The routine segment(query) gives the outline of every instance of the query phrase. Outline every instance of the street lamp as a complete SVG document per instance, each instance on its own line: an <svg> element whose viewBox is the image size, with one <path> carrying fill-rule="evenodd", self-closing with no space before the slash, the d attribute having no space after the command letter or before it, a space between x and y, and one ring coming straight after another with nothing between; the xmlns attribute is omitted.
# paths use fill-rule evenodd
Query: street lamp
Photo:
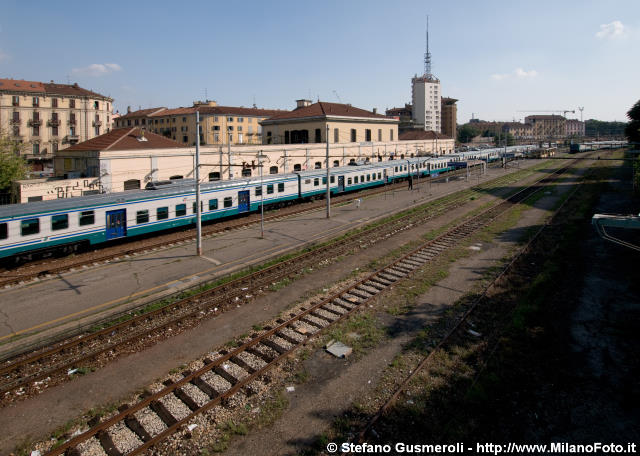
<svg viewBox="0 0 640 456"><path fill-rule="evenodd" d="M261 210L261 238L264 238L264 199L263 176L263 162L265 159L269 159L267 155L264 155L261 150L257 155L258 162L260 173L260 180Z"/></svg>

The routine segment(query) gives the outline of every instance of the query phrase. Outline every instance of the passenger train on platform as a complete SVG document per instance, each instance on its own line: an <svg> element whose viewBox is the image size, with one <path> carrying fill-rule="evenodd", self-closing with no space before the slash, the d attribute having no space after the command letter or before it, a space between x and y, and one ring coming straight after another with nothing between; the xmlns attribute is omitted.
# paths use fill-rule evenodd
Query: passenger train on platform
<svg viewBox="0 0 640 456"><path fill-rule="evenodd" d="M79 246L98 245L114 240L133 237L194 224L196 215L195 181L177 180L163 183L150 183L145 190L130 191L22 204L0 206L0 258L17 257L29 257L32 253L56 250L67 253L77 250ZM265 208L320 197L326 193L326 168L283 174L269 175L204 183L201 186L201 217L204 222L257 211L263 203ZM406 179L409 175L436 176L451 169L446 158L418 157L353 166L330 168L329 185L331 194L340 194Z"/></svg>
<svg viewBox="0 0 640 456"><path fill-rule="evenodd" d="M33 254L54 251L70 253L82 246L103 244L115 240L178 228L194 224L196 220L195 181L177 180L161 183L148 183L147 189L22 204L0 206L0 259L15 258L30 258ZM263 203L265 207L281 205L323 196L326 192L326 168L283 174L267 175L262 178L253 177L203 183L201 187L201 217L204 222L258 211ZM498 158L499 150L472 151L436 157L416 157L352 166L330 168L329 182L330 192L334 195L387 184L408 178L409 174L422 177L435 176L457 168L459 163L475 160L491 161Z"/></svg>

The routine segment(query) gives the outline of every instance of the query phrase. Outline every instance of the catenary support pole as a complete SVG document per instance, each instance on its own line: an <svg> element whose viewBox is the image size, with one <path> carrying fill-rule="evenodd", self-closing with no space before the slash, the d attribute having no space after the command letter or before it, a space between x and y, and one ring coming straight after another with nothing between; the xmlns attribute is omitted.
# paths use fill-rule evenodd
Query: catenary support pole
<svg viewBox="0 0 640 456"><path fill-rule="evenodd" d="M326 129L326 205L327 203L326 210L326 217L330 219L330 173L329 150L329 125L327 122Z"/></svg>
<svg viewBox="0 0 640 456"><path fill-rule="evenodd" d="M202 257L202 239L201 216L200 182L200 151L199 147L200 143L200 122L199 111L196 111L196 154L195 169L196 191L196 220L197 242L196 241L197 249L197 255Z"/></svg>

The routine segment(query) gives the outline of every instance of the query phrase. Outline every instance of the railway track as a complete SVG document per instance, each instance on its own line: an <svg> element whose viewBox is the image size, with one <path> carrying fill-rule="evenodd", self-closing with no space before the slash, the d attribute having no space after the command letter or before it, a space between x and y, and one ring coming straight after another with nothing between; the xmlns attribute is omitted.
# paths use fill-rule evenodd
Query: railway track
<svg viewBox="0 0 640 456"><path fill-rule="evenodd" d="M540 266L544 264L545 258L541 251L535 251L537 243L544 243L539 249L551 248L552 239L541 240L542 236L554 222L559 213L563 211L580 187L577 185L547 220L518 251L491 282L487 284L482 293L471 303L463 314L421 361L410 372L399 385L388 399L379 407L377 412L372 416L351 441L355 445L366 441L368 436L377 434L373 430L375 425L387 414L405 391L409 389L412 382L420 373L428 369L437 354L455 341L459 345L463 340L475 345L478 341L478 331L488 334L484 338L493 342L493 348L484 349L491 357L500 343L499 338L505 324L511 320L514 307L510 308L507 312L500 315L496 309L491 309L490 319L493 321L483 329L477 328L477 324L465 326L473 315L477 317L476 311L490 300L493 308L497 303L492 296L509 289L526 288L540 271ZM502 313L506 310L501 308Z"/></svg>
<svg viewBox="0 0 640 456"><path fill-rule="evenodd" d="M277 319L277 326L264 328L263 333L251 335L249 340L231 351L220 351L214 359L205 359L199 370L182 372L183 377L175 382L166 381L164 388L154 394L149 394L135 403L121 406L118 413L50 451L47 455L82 455L90 451L100 450L111 456L140 454L176 431L196 416L228 401L235 394L243 389L250 394L253 382L260 382L270 368L329 327L341 321L367 304L390 286L401 280L446 250L458 245L460 241L489 224L499 216L541 189L569 168L570 163L553 174L518 192L502 202L457 225L441 235L397 259L355 283L295 314L290 314L288 319Z"/></svg>
<svg viewBox="0 0 640 456"><path fill-rule="evenodd" d="M81 253L74 257L67 257L59 259L47 258L43 260L37 260L16 268L0 270L0 288L38 278L45 278L71 270L96 265L127 256L134 255L173 246L180 243L194 241L195 228L185 231L157 235L149 238L132 241L128 240L116 246L106 246L97 250ZM258 214L253 213L245 217L225 220L203 225L202 237L208 237L223 232L243 228L261 222ZM265 218L266 222L278 220L287 217L317 210L325 205L325 201L314 201L273 210L268 210ZM403 188L407 185L401 182L353 194L332 196L332 204L336 205L345 203L359 197L368 196ZM464 175L466 170L458 170L449 173L445 176L433 179L432 182L439 182L449 178ZM418 181L428 182L427 178Z"/></svg>
<svg viewBox="0 0 640 456"><path fill-rule="evenodd" d="M14 354L0 365L0 399L4 404L14 398L6 393L13 391L24 397L38 392L37 382L49 378L49 384L67 380L67 372L74 369L86 368L92 364L108 361L124 353L138 351L164 337L169 332L174 335L206 318L210 318L231 307L249 302L252 298L265 292L273 284L296 275L296 272L315 267L324 261L330 261L343 253L379 242L465 204L476 190L463 190L452 197L431 203L422 210L413 212L379 225L367 228L349 236L299 255L248 275L143 314L132 316L132 310L119 316L127 319L121 322L90 333L67 335L64 340L46 341L26 352ZM483 184L479 187L486 188L512 181L515 177L508 175Z"/></svg>

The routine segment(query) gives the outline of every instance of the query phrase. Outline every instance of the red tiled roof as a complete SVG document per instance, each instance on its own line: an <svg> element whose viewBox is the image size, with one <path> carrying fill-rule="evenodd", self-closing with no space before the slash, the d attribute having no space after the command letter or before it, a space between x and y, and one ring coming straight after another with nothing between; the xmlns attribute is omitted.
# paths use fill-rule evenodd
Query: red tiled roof
<svg viewBox="0 0 640 456"><path fill-rule="evenodd" d="M144 134L145 142L139 139L142 135L143 130L137 128L123 128L115 129L109 132L65 149L65 151L103 151L153 149L166 148L175 148L184 147L183 145L166 137L145 131Z"/></svg>
<svg viewBox="0 0 640 456"><path fill-rule="evenodd" d="M396 120L383 115L378 114L348 105L344 104L324 102L318 102L308 106L299 108L289 112L282 112L269 118L268 121L277 120L297 119L311 117L322 117L333 116L367 118Z"/></svg>
<svg viewBox="0 0 640 456"><path fill-rule="evenodd" d="M161 117L175 115L194 114L197 108L191 107L178 107L180 108L165 109L149 115L149 117Z"/></svg>
<svg viewBox="0 0 640 456"><path fill-rule="evenodd" d="M136 118L145 117L155 113L164 110L168 109L165 107L157 107L155 108L143 109L126 113L126 114L120 116L119 119Z"/></svg>
<svg viewBox="0 0 640 456"><path fill-rule="evenodd" d="M255 108L220 106L204 106L197 109L202 114L213 114L224 115L228 114L237 115L262 117L271 117L280 114L287 113L290 111L280 110L272 110Z"/></svg>
<svg viewBox="0 0 640 456"><path fill-rule="evenodd" d="M418 140L451 139L453 139L441 133L437 133L433 131L427 131L415 129L401 133L398 139L402 141L403 140Z"/></svg>
<svg viewBox="0 0 640 456"><path fill-rule="evenodd" d="M34 81L28 81L12 79L0 79L0 91L19 92L26 92L41 93L52 96L55 95L103 98L108 99L109 97L88 90L80 87L76 84L71 85L67 84L45 83Z"/></svg>

